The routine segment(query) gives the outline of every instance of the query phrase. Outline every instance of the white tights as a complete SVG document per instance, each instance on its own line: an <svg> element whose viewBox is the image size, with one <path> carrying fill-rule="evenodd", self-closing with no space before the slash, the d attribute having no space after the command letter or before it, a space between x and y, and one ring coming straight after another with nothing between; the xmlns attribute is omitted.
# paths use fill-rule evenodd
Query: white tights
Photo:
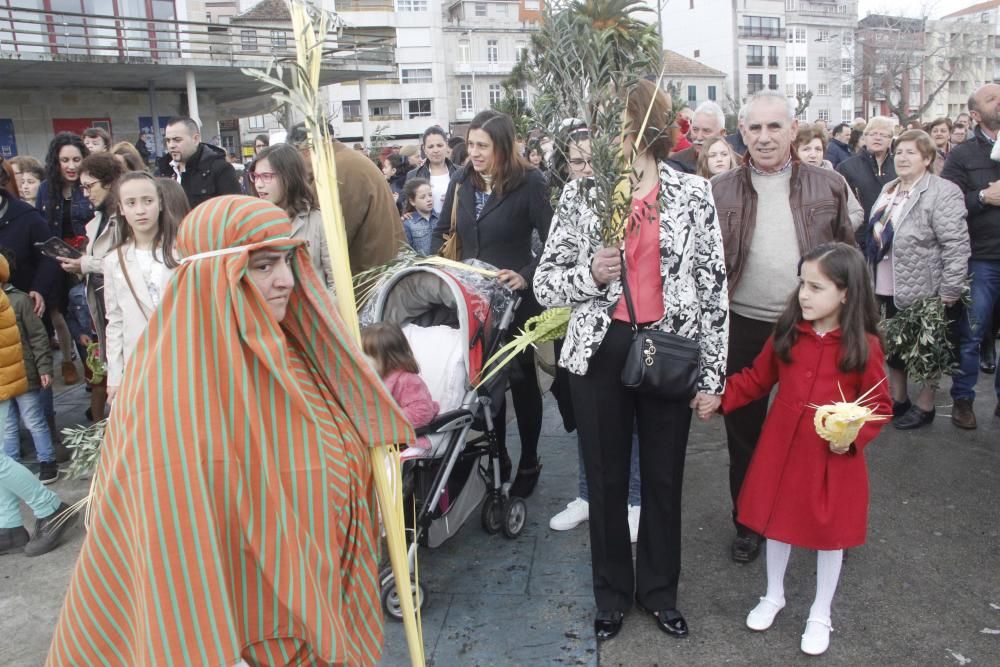
<svg viewBox="0 0 1000 667"><path fill-rule="evenodd" d="M838 584L843 558L843 550L819 550L817 554L817 572L816 595L808 617L830 623L832 601ZM765 597L778 604L784 605L784 590L783 581L791 550L790 544L768 539L766 549L767 591Z"/></svg>

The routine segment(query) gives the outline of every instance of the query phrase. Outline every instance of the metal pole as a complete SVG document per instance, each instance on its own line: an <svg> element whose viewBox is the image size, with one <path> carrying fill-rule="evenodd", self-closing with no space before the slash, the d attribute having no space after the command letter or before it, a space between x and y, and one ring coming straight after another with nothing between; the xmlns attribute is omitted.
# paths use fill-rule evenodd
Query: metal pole
<svg viewBox="0 0 1000 667"><path fill-rule="evenodd" d="M369 108L367 90L367 83L365 78L359 78L359 91L361 110L362 136L362 142L365 147L370 147L370 132Z"/></svg>

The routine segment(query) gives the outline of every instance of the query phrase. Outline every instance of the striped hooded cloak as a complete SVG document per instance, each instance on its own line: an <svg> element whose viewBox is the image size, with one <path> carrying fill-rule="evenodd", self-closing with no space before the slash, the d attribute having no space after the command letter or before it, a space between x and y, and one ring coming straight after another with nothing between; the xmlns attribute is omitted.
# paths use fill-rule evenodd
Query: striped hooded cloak
<svg viewBox="0 0 1000 667"><path fill-rule="evenodd" d="M369 665L378 661L382 647L376 510L368 458L369 446L412 441L413 431L344 328L300 241L289 240L291 226L283 211L259 199L227 195L205 202L185 218L179 231L178 248L183 257L240 246L240 251L196 259L179 267L129 363L111 415L94 484L89 528L51 645L48 665L187 665L229 667L244 660L251 665ZM292 265L297 283L280 326L246 273L250 252L262 248L295 250Z"/></svg>

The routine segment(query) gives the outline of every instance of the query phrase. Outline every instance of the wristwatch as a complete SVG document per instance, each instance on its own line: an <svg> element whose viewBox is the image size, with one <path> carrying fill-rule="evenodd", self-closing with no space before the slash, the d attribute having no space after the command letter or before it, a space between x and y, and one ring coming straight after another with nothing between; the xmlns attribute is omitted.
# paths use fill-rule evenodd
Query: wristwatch
<svg viewBox="0 0 1000 667"><path fill-rule="evenodd" d="M985 190L980 190L978 193L978 199L981 205L986 205L985 196Z"/></svg>

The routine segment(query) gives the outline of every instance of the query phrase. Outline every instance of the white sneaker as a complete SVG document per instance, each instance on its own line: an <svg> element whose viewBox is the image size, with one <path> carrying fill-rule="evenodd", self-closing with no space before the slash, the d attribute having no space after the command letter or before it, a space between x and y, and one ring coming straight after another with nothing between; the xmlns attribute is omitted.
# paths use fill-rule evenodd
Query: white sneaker
<svg viewBox="0 0 1000 667"><path fill-rule="evenodd" d="M829 622L821 619L811 617L807 621L804 634L802 636L800 647L803 653L817 656L822 654L829 648L830 634L833 630Z"/></svg>
<svg viewBox="0 0 1000 667"><path fill-rule="evenodd" d="M763 631L769 629L773 623L775 618L778 613L785 605L784 601L779 603L766 597L761 597L757 606L749 612L746 621L747 628L757 631Z"/></svg>
<svg viewBox="0 0 1000 667"><path fill-rule="evenodd" d="M635 506L629 505L628 510L628 519L631 542L636 544L638 538L640 515L641 506Z"/></svg>
<svg viewBox="0 0 1000 667"><path fill-rule="evenodd" d="M557 514L550 519L549 525L552 530L561 531L571 530L589 519L589 502L578 497L568 504L566 509Z"/></svg>

